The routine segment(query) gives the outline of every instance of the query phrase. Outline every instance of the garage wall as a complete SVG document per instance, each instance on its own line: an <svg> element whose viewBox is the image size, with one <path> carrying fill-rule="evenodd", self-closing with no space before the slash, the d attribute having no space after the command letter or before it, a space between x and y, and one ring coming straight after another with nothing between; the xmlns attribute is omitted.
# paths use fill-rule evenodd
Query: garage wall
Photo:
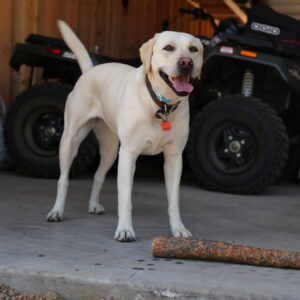
<svg viewBox="0 0 300 300"><path fill-rule="evenodd" d="M56 25L56 19L66 20L91 52L96 44L99 48L99 52L105 55L123 58L137 57L140 45L155 33L161 31L162 21L166 19L173 20L170 26L171 30L183 31L198 35L212 35L212 30L208 22L192 21L190 16L185 15L176 19L179 7L190 7L185 0L132 0L126 1L115 0L0 0L0 93L9 107L16 95L28 86L29 71L28 67L22 67L19 75L9 67L9 62L15 43L24 41L31 32L56 37L60 37ZM269 0L269 4L277 10L300 19L300 0ZM203 0L202 3L205 8L219 18L230 17L234 14L219 0ZM128 2L128 8L124 8L123 3ZM35 81L39 81L38 74Z"/></svg>
<svg viewBox="0 0 300 300"><path fill-rule="evenodd" d="M127 10L122 4L127 1L117 0L4 0L0 0L0 18L1 22L0 31L0 93L8 106L19 92L27 87L29 75L28 67L22 67L19 75L9 67L9 62L15 43L24 41L31 32L56 37L60 37L56 24L56 19L63 19L72 27L89 50L92 51L95 45L99 46L100 53L121 58L131 58L137 56L140 45L155 33L161 31L161 24L164 19L173 20L178 14L178 7L189 7L185 0L129 0ZM210 35L212 31L208 22L191 21L191 16L184 15L171 24L170 29L189 32L195 34Z"/></svg>

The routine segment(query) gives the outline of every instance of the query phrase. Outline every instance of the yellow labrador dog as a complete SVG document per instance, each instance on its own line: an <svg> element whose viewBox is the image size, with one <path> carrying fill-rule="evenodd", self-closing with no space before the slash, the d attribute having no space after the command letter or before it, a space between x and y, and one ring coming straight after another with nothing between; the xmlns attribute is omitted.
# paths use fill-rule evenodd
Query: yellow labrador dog
<svg viewBox="0 0 300 300"><path fill-rule="evenodd" d="M65 112L65 127L60 146L60 165L61 173L58 183L57 197L53 208L47 216L47 221L62 221L68 185L69 170L81 142L92 129L99 141L101 161L95 175L89 202L88 212L92 214L100 214L105 211L99 202L99 194L107 172L119 154L117 183L118 189L118 213L119 219L115 239L119 241L135 241L135 235L132 224L132 210L131 195L136 158L141 154L154 155L164 152L164 170L168 201L168 210L171 229L174 236L179 237L187 237L192 235L181 222L179 203L179 187L182 169L182 153L187 141L189 129L189 113L188 96L193 88L189 80L200 76L203 58L203 47L199 39L185 33L167 31L157 34L140 48L142 67L136 68L118 63L108 63L93 67L91 59L83 45L74 33L66 23L59 21L60 31L66 43L76 56L83 73L68 97Z"/></svg>

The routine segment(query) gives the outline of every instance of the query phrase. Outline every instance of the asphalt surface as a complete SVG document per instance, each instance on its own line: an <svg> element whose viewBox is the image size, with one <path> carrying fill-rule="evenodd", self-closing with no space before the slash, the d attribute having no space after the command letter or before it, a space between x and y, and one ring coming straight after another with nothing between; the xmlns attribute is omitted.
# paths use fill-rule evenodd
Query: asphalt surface
<svg viewBox="0 0 300 300"><path fill-rule="evenodd" d="M162 171L159 167L153 172L146 168L137 168L133 191L133 224L138 241L131 243L120 243L113 240L114 232L117 225L117 194L115 172L109 175L102 191L102 203L106 211L104 215L96 216L87 214L89 194L92 182L92 173L71 181L66 206L64 223L47 223L45 219L54 202L56 191L56 180L35 179L21 176L13 172L0 172L0 283L12 286L20 291L42 294L50 290L56 292L65 299L76 300L91 296L118 297L128 300L159 299L263 299L300 299L300 270L270 268L200 261L156 259L151 256L151 246L152 238L158 235L170 235L167 211L167 203ZM217 193L201 189L190 174L184 174L181 189L181 202L183 222L192 233L194 237L266 248L300 251L300 186L288 184L283 182L273 186L260 196L245 196Z"/></svg>

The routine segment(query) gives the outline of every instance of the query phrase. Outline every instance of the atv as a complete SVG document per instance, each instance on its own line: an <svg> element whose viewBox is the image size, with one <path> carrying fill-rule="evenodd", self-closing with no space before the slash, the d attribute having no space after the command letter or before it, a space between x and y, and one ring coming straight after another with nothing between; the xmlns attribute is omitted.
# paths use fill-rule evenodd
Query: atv
<svg viewBox="0 0 300 300"><path fill-rule="evenodd" d="M241 26L231 19L223 21L217 26L213 17L201 9L181 9L181 13L192 14L195 19L204 19L210 21L215 30L213 38L199 37L205 46L204 62L201 80L194 83L195 88L190 97L191 130L186 150L186 156L190 166L202 186L213 190L232 193L255 194L262 192L281 177L286 167L290 148L291 172L298 173L298 157L293 155L300 141L300 129L297 122L300 111L300 58L297 50L300 43L295 28L299 21L277 13L268 8L258 7L248 12L249 18L246 26ZM59 173L58 156L59 143L63 129L63 114L66 98L81 73L76 59L62 40L36 35L32 35L24 42L16 45L10 64L16 71L24 64L31 66L33 75L35 67L42 67L45 83L31 86L19 94L8 113L6 123L6 136L9 149L17 161L20 168L28 174L41 177L57 177ZM80 174L95 158L99 148L91 133L81 146L77 157L71 170L71 175ZM95 64L116 61L136 66L140 64L140 59L120 60L90 53ZM280 27L273 23L281 20Z"/></svg>
<svg viewBox="0 0 300 300"><path fill-rule="evenodd" d="M192 14L195 19L209 20L215 30L214 36L210 39L200 37L206 46L201 82L191 98L191 126L189 140L186 150L189 163L192 170L203 186L213 190L232 193L251 194L260 193L284 175L297 178L299 167L299 157L300 127L298 123L300 112L300 22L285 15L280 14L265 6L257 6L248 11L248 20L245 26L241 26L233 19L223 20L217 27L212 16L201 9L181 9L181 13Z"/></svg>

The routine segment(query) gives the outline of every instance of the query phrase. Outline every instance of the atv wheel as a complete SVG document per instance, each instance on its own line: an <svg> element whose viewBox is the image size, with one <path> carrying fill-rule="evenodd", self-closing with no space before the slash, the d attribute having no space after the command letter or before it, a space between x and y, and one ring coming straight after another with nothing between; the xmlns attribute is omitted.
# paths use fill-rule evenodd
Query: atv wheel
<svg viewBox="0 0 300 300"><path fill-rule="evenodd" d="M63 119L65 103L68 95L72 88L72 86L57 82L51 83L36 85L20 93L8 112L5 127L5 132L8 148L16 161L19 169L24 173L30 176L48 178L57 178L60 172L59 167L59 145L63 130ZM87 166L93 162L98 152L97 142L92 133L83 142L80 147L71 169L70 176L76 176L85 170Z"/></svg>
<svg viewBox="0 0 300 300"><path fill-rule="evenodd" d="M240 96L228 96L211 102L202 109L193 120L187 147L187 157L192 170L203 186L209 189L224 192L246 194L256 194L263 191L280 177L286 164L288 154L289 142L286 129L281 119L272 107L256 98L247 98Z"/></svg>

